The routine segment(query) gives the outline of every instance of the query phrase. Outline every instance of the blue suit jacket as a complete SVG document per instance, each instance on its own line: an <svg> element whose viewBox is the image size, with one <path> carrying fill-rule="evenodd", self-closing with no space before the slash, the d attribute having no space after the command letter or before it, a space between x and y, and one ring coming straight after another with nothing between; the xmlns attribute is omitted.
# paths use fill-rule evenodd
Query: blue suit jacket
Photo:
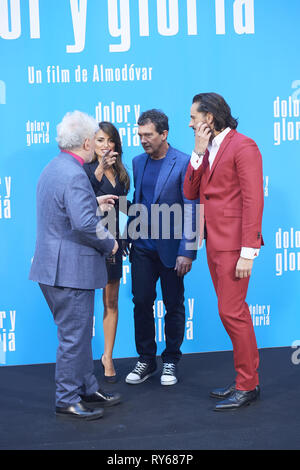
<svg viewBox="0 0 300 470"><path fill-rule="evenodd" d="M194 260L197 255L197 249L192 249L188 246L194 238L187 236L190 232L189 228L196 231L196 205L199 200L190 200L186 199L183 193L183 185L187 168L190 158L188 155L170 146L163 162L156 183L152 204L165 204L170 207L174 204L179 204L182 210L181 227L182 237L178 240L171 229L170 239L163 239L160 235L156 242L157 250L161 260L166 267L175 267L177 256L185 256ZM142 184L143 176L148 156L145 152L133 159L133 171L135 192L133 198L133 204L139 204L142 200ZM197 247L197 242L194 246Z"/></svg>
<svg viewBox="0 0 300 470"><path fill-rule="evenodd" d="M89 180L82 166L72 155L62 152L48 164L41 174L37 188L37 235L35 252L29 278L43 284L83 289L103 288L107 282L107 274L105 262L105 257L111 253L114 245L114 240L111 234L102 226L100 217L96 216L97 206L95 195Z"/></svg>

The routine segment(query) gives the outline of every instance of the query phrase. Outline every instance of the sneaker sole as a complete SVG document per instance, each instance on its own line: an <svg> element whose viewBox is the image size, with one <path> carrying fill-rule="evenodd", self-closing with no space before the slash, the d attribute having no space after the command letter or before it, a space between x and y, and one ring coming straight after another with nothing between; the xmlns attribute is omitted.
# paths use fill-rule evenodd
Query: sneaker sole
<svg viewBox="0 0 300 470"><path fill-rule="evenodd" d="M161 385L165 386L174 385L179 381L176 379L177 380L165 382L161 381Z"/></svg>
<svg viewBox="0 0 300 470"><path fill-rule="evenodd" d="M133 385L142 383L147 380L147 379L155 374L156 374L157 371L155 371L147 375L142 379L138 380L131 380L126 378L125 381L127 383Z"/></svg>

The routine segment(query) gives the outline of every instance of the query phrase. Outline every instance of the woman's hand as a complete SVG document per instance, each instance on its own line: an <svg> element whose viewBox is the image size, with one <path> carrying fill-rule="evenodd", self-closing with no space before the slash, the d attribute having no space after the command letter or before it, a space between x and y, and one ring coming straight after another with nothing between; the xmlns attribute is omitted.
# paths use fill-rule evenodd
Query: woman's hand
<svg viewBox="0 0 300 470"><path fill-rule="evenodd" d="M94 173L97 180L101 182L104 173L108 170L112 168L112 167L116 161L118 154L119 153L108 150L101 158L97 167Z"/></svg>
<svg viewBox="0 0 300 470"><path fill-rule="evenodd" d="M103 156L101 159L101 164L104 172L107 170L111 169L111 167L115 164L118 154L117 152L114 152L110 150L108 150Z"/></svg>

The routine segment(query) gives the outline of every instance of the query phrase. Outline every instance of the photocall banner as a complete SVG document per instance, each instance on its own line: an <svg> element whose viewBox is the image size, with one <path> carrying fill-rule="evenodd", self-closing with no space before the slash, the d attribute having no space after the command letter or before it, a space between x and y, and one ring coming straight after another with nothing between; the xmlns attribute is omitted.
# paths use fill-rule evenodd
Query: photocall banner
<svg viewBox="0 0 300 470"><path fill-rule="evenodd" d="M201 92L216 92L224 96L239 121L238 130L256 140L263 157L265 206L263 221L263 234L265 245L255 261L247 298L259 348L296 345L300 338L299 286L300 276L300 165L299 150L300 128L300 67L298 57L300 0L137 0L0 0L0 117L1 121L0 210L1 289L0 304L0 364L9 365L55 362L57 341L55 324L38 285L28 280L31 261L34 253L36 233L36 186L41 171L58 152L56 141L56 127L66 112L78 109L92 115L99 121L108 119L117 127L122 138L125 163L132 179L132 158L143 151L137 133L137 120L141 112L151 108L159 108L168 115L170 124L169 143L189 155L193 151L194 133L188 126L193 95ZM217 301L207 266L205 248L201 246L191 272L185 277L186 327L182 353L230 350L232 346L218 316ZM119 319L114 357L136 357L134 338L130 264L127 257L124 262L119 301ZM103 352L102 318L103 314L102 291L96 291L93 347L95 359ZM154 310L158 354L163 349L165 312L159 283Z"/></svg>

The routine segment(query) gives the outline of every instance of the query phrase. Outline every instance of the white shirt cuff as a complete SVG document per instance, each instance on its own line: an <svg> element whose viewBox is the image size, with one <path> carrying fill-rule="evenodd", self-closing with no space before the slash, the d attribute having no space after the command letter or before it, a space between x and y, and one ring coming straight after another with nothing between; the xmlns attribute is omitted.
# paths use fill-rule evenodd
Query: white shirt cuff
<svg viewBox="0 0 300 470"><path fill-rule="evenodd" d="M258 257L260 251L261 250L248 247L242 247L240 256L247 259L253 259L257 257Z"/></svg>
<svg viewBox="0 0 300 470"><path fill-rule="evenodd" d="M203 156L201 156L199 157L193 150L191 157L190 162L195 171L196 170L201 166L203 160Z"/></svg>

